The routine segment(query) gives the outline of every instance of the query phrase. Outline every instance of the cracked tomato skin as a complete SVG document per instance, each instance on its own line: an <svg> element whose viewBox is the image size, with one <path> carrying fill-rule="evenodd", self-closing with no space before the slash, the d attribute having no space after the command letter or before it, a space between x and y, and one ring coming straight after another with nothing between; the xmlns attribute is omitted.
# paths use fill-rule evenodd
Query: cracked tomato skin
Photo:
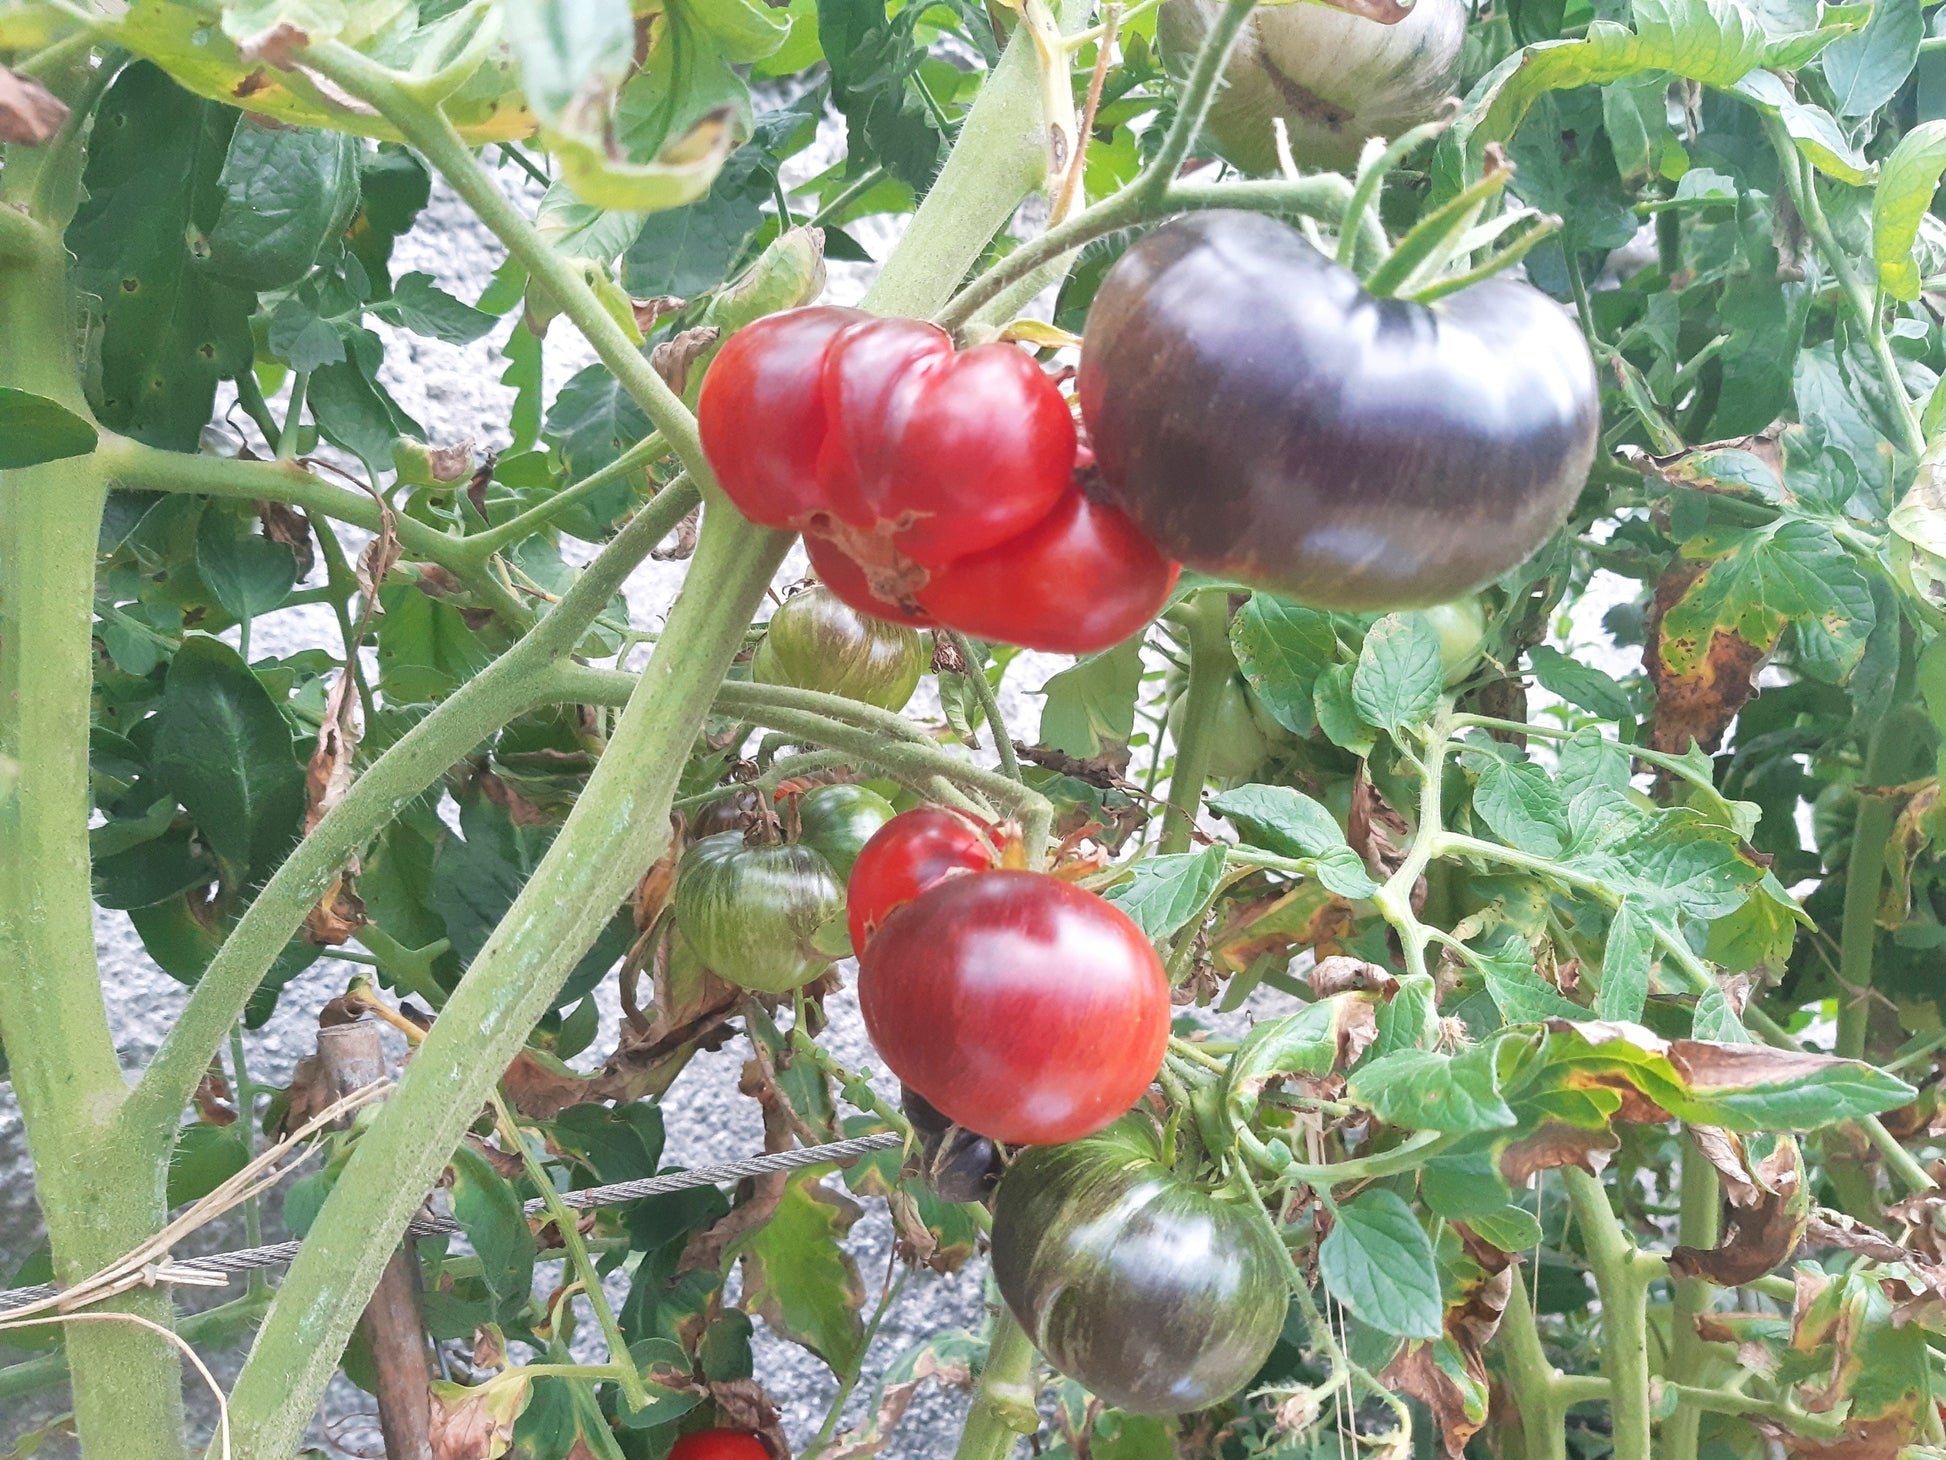
<svg viewBox="0 0 1946 1460"><path fill-rule="evenodd" d="M670 1451L667 1460L774 1460L768 1448L754 1436L744 1431L716 1429L691 1432L679 1438Z"/></svg>
<svg viewBox="0 0 1946 1460"><path fill-rule="evenodd" d="M725 491L743 514L764 525L831 537L871 573L876 587L921 588L932 570L998 545L1039 522L1069 489L1077 438L1066 400L1030 356L1010 345L996 343L956 352L946 333L923 321L877 317L852 309L813 307L769 316L736 333L713 363L700 396L699 423L705 449Z"/></svg>
<svg viewBox="0 0 1946 1460"><path fill-rule="evenodd" d="M852 864L847 887L848 922L853 951L861 955L875 930L897 909L953 873L992 871L998 860L992 829L972 816L940 806L920 806L894 816L869 839Z"/></svg>
<svg viewBox="0 0 1946 1460"><path fill-rule="evenodd" d="M1045 1145L1077 1140L1105 1127L1141 1099L1161 1066L1172 1014L1167 976L1152 946L1128 916L1099 897L1043 872L1003 870L944 879L889 916L863 952L858 985L861 1012L875 1048L902 1083L964 1129L1010 1144Z"/></svg>

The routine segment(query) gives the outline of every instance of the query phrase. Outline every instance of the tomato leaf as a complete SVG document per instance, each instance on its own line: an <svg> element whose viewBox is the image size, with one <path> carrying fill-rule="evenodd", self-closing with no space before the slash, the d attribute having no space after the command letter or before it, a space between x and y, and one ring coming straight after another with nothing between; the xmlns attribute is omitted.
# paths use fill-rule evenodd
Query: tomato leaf
<svg viewBox="0 0 1946 1460"><path fill-rule="evenodd" d="M1404 1338L1433 1339L1442 1334L1444 1308L1432 1245L1414 1212L1397 1193L1385 1188L1372 1188L1338 1209L1335 1223L1318 1250L1319 1271L1328 1289L1364 1323Z"/></svg>
<svg viewBox="0 0 1946 1460"><path fill-rule="evenodd" d="M1150 857L1135 863L1132 876L1109 891L1106 898L1130 916L1151 941L1167 938L1198 915L1215 891L1225 871L1225 849L1218 844L1197 852Z"/></svg>
<svg viewBox="0 0 1946 1460"><path fill-rule="evenodd" d="M1367 898L1378 887L1325 807L1291 787L1249 784L1223 793L1210 800L1211 809L1234 823L1245 841L1280 855L1311 862L1314 874L1327 889L1350 898Z"/></svg>
<svg viewBox="0 0 1946 1460"><path fill-rule="evenodd" d="M85 419L48 398L10 387L0 387L0 470L20 469L49 461L84 455L94 450L98 439L97 431Z"/></svg>
<svg viewBox="0 0 1946 1460"><path fill-rule="evenodd" d="M295 752L291 729L265 689L230 647L206 635L189 638L170 666L155 730L152 766L159 781L182 805L223 868L226 884L238 888L268 873L301 830L305 808L304 769Z"/></svg>
<svg viewBox="0 0 1946 1460"><path fill-rule="evenodd" d="M1463 763L1478 774L1472 805L1496 835L1513 847L1545 857L1559 856L1567 837L1566 810L1553 777L1534 762L1510 760L1493 752L1471 751L1462 754Z"/></svg>
<svg viewBox="0 0 1946 1460"><path fill-rule="evenodd" d="M1582 1018L1587 1012L1563 996L1537 969L1531 948L1518 938L1507 941L1497 952L1480 954L1488 993L1508 1024L1532 1023L1551 1018Z"/></svg>
<svg viewBox="0 0 1946 1460"><path fill-rule="evenodd" d="M1596 1011L1602 1019L1636 1022L1642 1017L1647 995L1654 933L1646 914L1637 900L1625 897L1617 908L1609 928L1603 956Z"/></svg>
<svg viewBox="0 0 1946 1460"><path fill-rule="evenodd" d="M1394 614L1382 618L1368 631L1351 682L1352 700L1362 718L1398 736L1407 727L1423 723L1437 706L1444 679L1438 632L1423 616Z"/></svg>
<svg viewBox="0 0 1946 1460"><path fill-rule="evenodd" d="M1492 1211L1476 1214L1465 1219L1468 1228L1500 1251L1514 1253L1531 1251L1543 1241L1543 1229L1534 1215L1521 1207L1509 1204Z"/></svg>
<svg viewBox="0 0 1946 1460"><path fill-rule="evenodd" d="M344 233L358 200L358 147L356 139L343 133L269 125L246 114L232 132L218 184L225 195L208 240L208 267L227 282L253 290L277 289L297 283L313 267L321 251Z"/></svg>
<svg viewBox="0 0 1946 1460"><path fill-rule="evenodd" d="M1337 661L1338 641L1330 615L1257 592L1231 620L1231 642L1241 671L1263 708L1279 723L1296 735L1308 736L1315 725L1314 693L1318 675Z"/></svg>
<svg viewBox="0 0 1946 1460"><path fill-rule="evenodd" d="M1464 1133L1497 1129L1514 1124L1515 1116L1500 1095L1491 1046L1480 1045L1457 1057L1425 1050L1402 1050L1363 1065L1353 1076L1348 1089L1352 1099L1373 1109L1386 1122L1406 1129Z"/></svg>
<svg viewBox="0 0 1946 1460"><path fill-rule="evenodd" d="M513 1188L496 1173L484 1156L463 1143L454 1152L448 1165L453 1177L449 1196L453 1213L481 1261L481 1275L502 1313L518 1311L531 1297L535 1251L534 1238Z"/></svg>
<svg viewBox="0 0 1946 1460"><path fill-rule="evenodd" d="M267 613L281 605L297 579L297 560L291 549L252 530L256 526L255 513L236 505L212 500L205 509L196 539L196 563L198 571L222 608L237 620L250 619Z"/></svg>
<svg viewBox="0 0 1946 1460"><path fill-rule="evenodd" d="M841 1374L857 1362L863 1343L863 1283L855 1262L840 1242L862 1211L849 1197L821 1185L830 1167L814 1167L792 1174L772 1219L742 1240L734 1250L743 1260L744 1302L763 1317L772 1330L809 1350Z"/></svg>
<svg viewBox="0 0 1946 1460"><path fill-rule="evenodd" d="M1632 719L1634 712L1628 692L1607 674L1548 645L1534 645L1527 652L1529 666L1542 687L1570 703L1607 719L1625 721Z"/></svg>
<svg viewBox="0 0 1946 1460"><path fill-rule="evenodd" d="M1913 254L1919 231L1946 164L1946 119L1921 123L1901 138L1893 152L1881 165L1881 176L1872 201L1872 249L1882 287L1896 298L1909 301L1918 299L1921 275Z"/></svg>
<svg viewBox="0 0 1946 1460"><path fill-rule="evenodd" d="M1055 750L1085 760L1099 755L1108 747L1125 745L1134 733L1135 709L1143 670L1139 640L1133 639L1116 648L1077 660L1073 666L1049 678L1041 689L1045 698L1039 730L1039 741Z"/></svg>
<svg viewBox="0 0 1946 1460"><path fill-rule="evenodd" d="M1926 23L1918 6L1881 3L1872 6L1870 19L1863 29L1834 40L1822 53L1819 63L1831 90L1837 116L1848 119L1868 116L1894 98L1915 66Z"/></svg>

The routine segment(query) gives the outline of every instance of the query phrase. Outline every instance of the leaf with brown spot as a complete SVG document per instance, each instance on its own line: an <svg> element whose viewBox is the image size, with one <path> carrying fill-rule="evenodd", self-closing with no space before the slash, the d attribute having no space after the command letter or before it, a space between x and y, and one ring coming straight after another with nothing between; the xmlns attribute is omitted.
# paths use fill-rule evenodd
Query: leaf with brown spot
<svg viewBox="0 0 1946 1460"><path fill-rule="evenodd" d="M1796 1247L1805 1230L1809 1212L1809 1192L1796 1142L1787 1136L1779 1139L1776 1149L1752 1172L1751 1193L1745 1201L1731 1200L1728 1224L1716 1248L1705 1250L1685 1245L1676 1246L1668 1261L1669 1271L1676 1277L1702 1277L1722 1288L1749 1284L1779 1268Z"/></svg>
<svg viewBox="0 0 1946 1460"><path fill-rule="evenodd" d="M1355 922L1350 902L1309 878L1280 896L1229 905L1221 921L1210 937L1211 953L1218 967L1231 974L1245 973L1263 955L1311 947L1324 959L1332 957L1340 941L1350 936Z"/></svg>
<svg viewBox="0 0 1946 1460"><path fill-rule="evenodd" d="M1656 696L1651 725L1650 748L1675 753L1685 752L1692 742L1709 752L1719 748L1725 729L1755 691L1755 676L1768 650L1749 644L1734 632L1713 631L1705 645L1692 638L1664 637L1663 624L1667 611L1706 573L1703 564L1673 561L1659 583L1645 625L1644 665Z"/></svg>
<svg viewBox="0 0 1946 1460"><path fill-rule="evenodd" d="M0 142L29 146L40 146L52 139L65 124L70 114L70 108L37 81L0 66Z"/></svg>
<svg viewBox="0 0 1946 1460"><path fill-rule="evenodd" d="M722 334L720 329L710 326L697 326L680 332L670 339L654 347L650 355L650 364L675 394L682 395L686 392L690 370L701 357L713 350Z"/></svg>
<svg viewBox="0 0 1946 1460"><path fill-rule="evenodd" d="M774 1460L791 1460L792 1452L782 1426L779 1411L760 1382L754 1378L710 1383L709 1392L723 1426L753 1433L769 1450Z"/></svg>
<svg viewBox="0 0 1946 1460"><path fill-rule="evenodd" d="M1400 981L1382 966L1344 955L1331 955L1317 960L1310 971L1308 981L1317 997L1323 998L1346 992L1372 992L1388 1002L1397 991Z"/></svg>
<svg viewBox="0 0 1946 1460"><path fill-rule="evenodd" d="M519 1113L531 1119L545 1120L574 1105L606 1098L601 1092L600 1078L579 1074L558 1061L531 1049L523 1049L517 1053L504 1074L503 1081L508 1100Z"/></svg>
<svg viewBox="0 0 1946 1460"><path fill-rule="evenodd" d="M304 924L304 936L308 942L322 946L338 946L347 942L369 922L365 905L356 892L350 874L341 874L321 900L308 911Z"/></svg>
<svg viewBox="0 0 1946 1460"><path fill-rule="evenodd" d="M296 561L296 575L299 582L309 576L315 565L315 546L310 521L303 512L285 503L269 501L259 501L254 504L266 538L289 548Z"/></svg>
<svg viewBox="0 0 1946 1460"><path fill-rule="evenodd" d="M1498 1330L1514 1279L1512 1257L1478 1238L1461 1223L1453 1226L1461 1241L1465 1259L1452 1265L1461 1290L1457 1302L1449 1288L1444 1320L1445 1335L1437 1341L1409 1343L1382 1375L1383 1381L1423 1403L1432 1414L1441 1450L1447 1460L1460 1460L1470 1439L1483 1427L1488 1414L1489 1390L1484 1348Z"/></svg>
<svg viewBox="0 0 1946 1460"><path fill-rule="evenodd" d="M432 1382L430 1440L433 1460L495 1460L506 1454L511 1444L514 1424L530 1398L530 1379L525 1373L514 1370L475 1388L442 1381Z"/></svg>
<svg viewBox="0 0 1946 1460"><path fill-rule="evenodd" d="M1521 1139L1511 1142L1500 1151L1496 1162L1504 1179L1513 1187L1522 1187L1538 1171L1573 1167L1597 1176L1605 1165L1607 1155L1620 1147L1620 1137L1610 1129L1586 1129L1550 1120Z"/></svg>
<svg viewBox="0 0 1946 1460"><path fill-rule="evenodd" d="M1694 1126L1688 1130L1697 1152L1717 1171L1723 1195L1732 1205L1747 1206L1758 1200L1760 1193L1751 1178L1744 1158L1741 1141L1735 1134L1714 1127Z"/></svg>

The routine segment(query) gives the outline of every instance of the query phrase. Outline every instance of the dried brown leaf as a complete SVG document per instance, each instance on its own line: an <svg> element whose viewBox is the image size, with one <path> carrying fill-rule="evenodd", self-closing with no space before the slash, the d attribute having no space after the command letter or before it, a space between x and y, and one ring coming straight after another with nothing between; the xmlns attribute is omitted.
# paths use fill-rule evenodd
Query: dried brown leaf
<svg viewBox="0 0 1946 1460"><path fill-rule="evenodd" d="M1715 627L1707 647L1675 642L1665 645L1662 630L1663 618L1707 569L1707 563L1676 559L1658 584L1645 627L1644 665L1656 693L1650 741L1652 749L1682 754L1692 741L1705 751L1716 751L1726 728L1755 691L1755 678L1766 652L1734 632ZM1694 658L1697 668L1680 674L1667 663L1666 649L1679 650L1685 660Z"/></svg>
<svg viewBox="0 0 1946 1460"><path fill-rule="evenodd" d="M290 549L296 561L298 581L307 578L315 566L315 547L310 521L303 512L285 503L259 500L255 505L265 537Z"/></svg>
<svg viewBox="0 0 1946 1460"><path fill-rule="evenodd" d="M650 354L650 365L677 395L686 393L690 370L698 359L715 347L723 332L715 326L697 326L680 332L669 340L654 347Z"/></svg>
<svg viewBox="0 0 1946 1460"><path fill-rule="evenodd" d="M51 140L65 124L70 114L70 108L38 82L0 65L0 143L39 146Z"/></svg>
<svg viewBox="0 0 1946 1460"><path fill-rule="evenodd" d="M1753 1196L1742 1202L1732 1201L1724 1234L1716 1247L1707 1250L1685 1245L1675 1247L1667 1264L1675 1277L1702 1277L1721 1287L1746 1285L1782 1266L1799 1242L1808 1220L1808 1194L1796 1141L1785 1137L1752 1174Z"/></svg>

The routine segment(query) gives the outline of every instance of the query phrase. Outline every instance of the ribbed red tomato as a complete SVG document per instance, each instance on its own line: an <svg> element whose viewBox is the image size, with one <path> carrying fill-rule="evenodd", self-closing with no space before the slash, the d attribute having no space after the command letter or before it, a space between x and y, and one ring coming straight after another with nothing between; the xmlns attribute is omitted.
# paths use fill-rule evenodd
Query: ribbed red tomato
<svg viewBox="0 0 1946 1460"><path fill-rule="evenodd" d="M691 1432L679 1438L669 1452L667 1460L774 1460L766 1445L750 1434L742 1431L717 1429Z"/></svg>
<svg viewBox="0 0 1946 1460"><path fill-rule="evenodd" d="M858 989L863 1017L875 1047L900 1081L964 1128L1012 1144L1054 1144L1079 1139L1104 1127L1140 1100L1160 1067L1172 1020L1168 977L1151 945L1128 916L1093 894L1043 872L997 871L942 880L886 919L863 953Z"/></svg>
<svg viewBox="0 0 1946 1460"><path fill-rule="evenodd" d="M895 816L870 837L854 861L847 888L847 913L853 951L861 954L874 931L896 909L956 871L985 872L997 866L998 852L992 829L973 816L939 806L921 806Z"/></svg>
<svg viewBox="0 0 1946 1460"><path fill-rule="evenodd" d="M986 638L1050 651L1084 653L1110 647L1139 629L1164 604L1177 572L1118 508L1094 501L1082 490L1076 470L1082 459L1068 402L1029 355L999 342L955 353L948 335L923 321L878 318L850 308L812 307L766 317L736 334L713 363L698 404L702 441L725 492L745 515L764 525L803 532L825 585L852 607L899 623L941 623Z"/></svg>

